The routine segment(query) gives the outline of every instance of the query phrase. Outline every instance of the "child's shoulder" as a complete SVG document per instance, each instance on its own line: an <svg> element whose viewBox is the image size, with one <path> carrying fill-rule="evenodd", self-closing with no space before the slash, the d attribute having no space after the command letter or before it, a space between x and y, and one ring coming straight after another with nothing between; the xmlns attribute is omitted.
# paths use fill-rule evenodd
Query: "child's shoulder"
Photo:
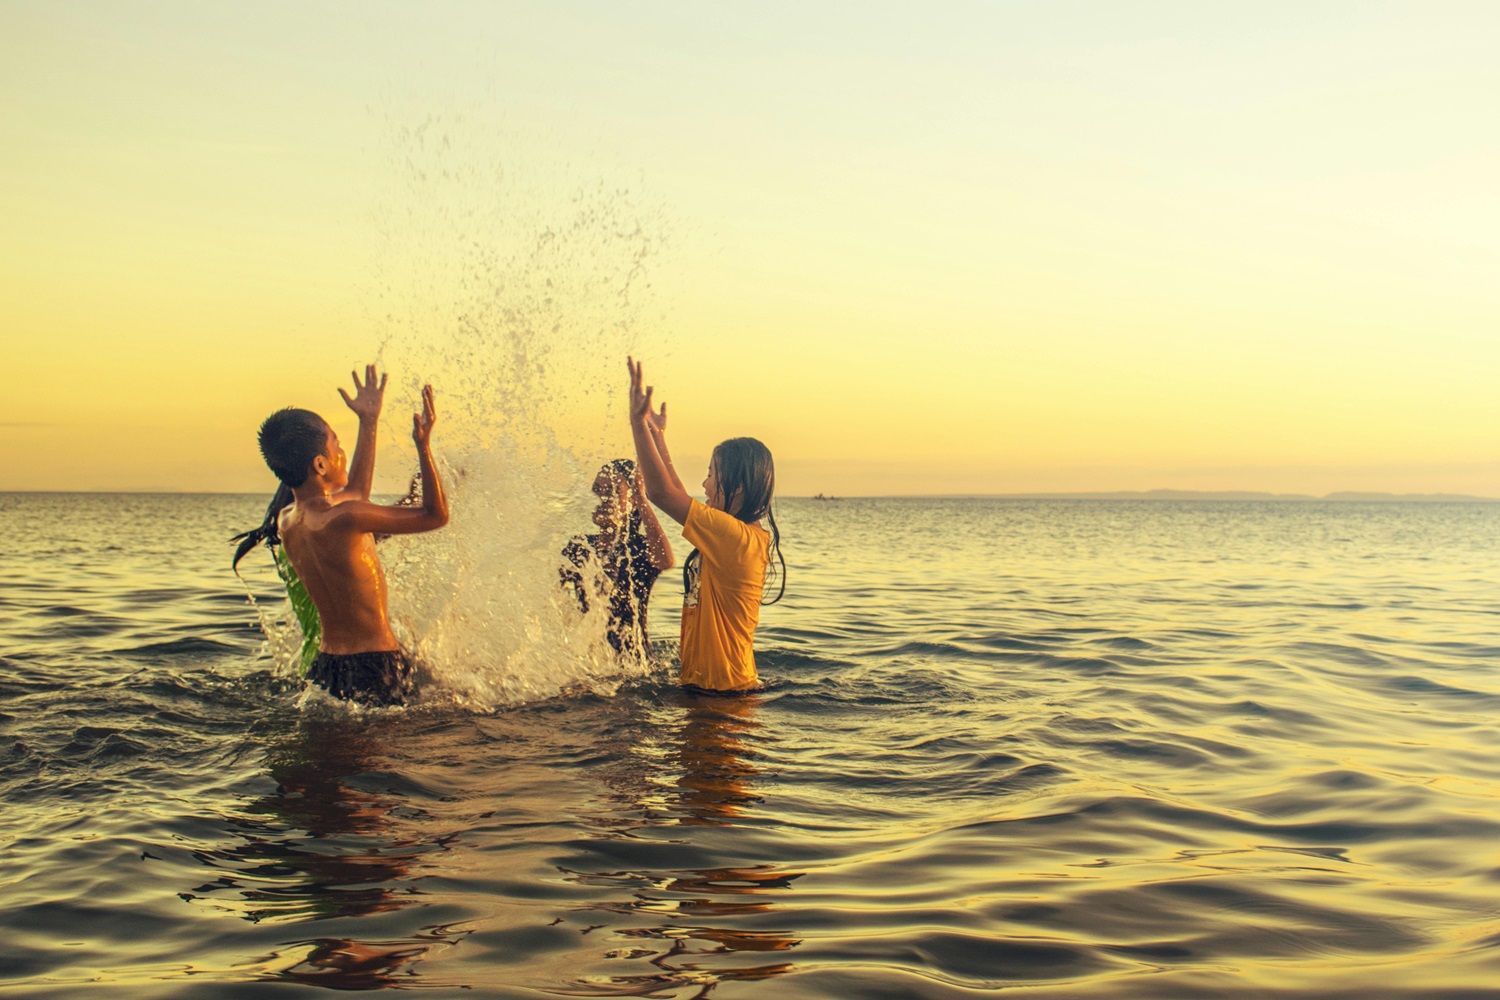
<svg viewBox="0 0 1500 1000"><path fill-rule="evenodd" d="M685 536L697 536L702 539L720 539L742 543L749 542L769 542L770 534L760 522L748 523L726 512L712 507L694 499L685 526Z"/></svg>
<svg viewBox="0 0 1500 1000"><path fill-rule="evenodd" d="M296 502L292 501L280 510L277 515L277 526L279 532L284 532L290 527L294 527L301 522L304 511Z"/></svg>
<svg viewBox="0 0 1500 1000"><path fill-rule="evenodd" d="M331 530L347 530L357 526L361 506L367 507L372 506L368 501L350 500L325 505L304 503L289 505L282 513L281 527L283 531L288 530L310 534L319 534Z"/></svg>

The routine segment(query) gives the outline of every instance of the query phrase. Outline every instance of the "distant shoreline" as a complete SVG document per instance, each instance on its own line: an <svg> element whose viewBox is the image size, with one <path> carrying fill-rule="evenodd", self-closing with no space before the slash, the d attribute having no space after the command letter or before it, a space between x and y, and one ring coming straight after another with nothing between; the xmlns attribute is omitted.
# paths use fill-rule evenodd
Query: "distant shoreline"
<svg viewBox="0 0 1500 1000"><path fill-rule="evenodd" d="M1314 503L1339 502L1434 503L1500 503L1500 498L1448 493L1401 493L1341 491L1318 496L1308 494L1247 491L1197 491L1160 489L1148 491L1048 492L1026 493L949 493L813 496L786 495L780 498L826 502L853 500L911 499L1064 500L1197 501L1218 501ZM269 497L269 491L72 490L0 490L0 496L214 496Z"/></svg>
<svg viewBox="0 0 1500 1000"><path fill-rule="evenodd" d="M1318 496L1308 494L1247 491L1198 491L1161 489L1148 491L996 493L896 494L866 497L826 497L828 501L851 499L972 499L1194 501L1300 502L1500 503L1500 498L1448 493L1412 493L1400 494L1381 492L1341 491ZM809 496L796 499L815 499Z"/></svg>

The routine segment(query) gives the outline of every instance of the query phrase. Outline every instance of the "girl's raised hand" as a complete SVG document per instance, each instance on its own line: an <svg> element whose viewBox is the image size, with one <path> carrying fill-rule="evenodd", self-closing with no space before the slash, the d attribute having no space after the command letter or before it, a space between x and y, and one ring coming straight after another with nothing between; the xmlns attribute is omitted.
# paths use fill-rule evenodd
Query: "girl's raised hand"
<svg viewBox="0 0 1500 1000"><path fill-rule="evenodd" d="M652 420L651 399L654 387L647 386L643 388L643 365L628 356L627 363L631 378L629 403L630 407L630 418L632 422L645 422L649 427Z"/></svg>

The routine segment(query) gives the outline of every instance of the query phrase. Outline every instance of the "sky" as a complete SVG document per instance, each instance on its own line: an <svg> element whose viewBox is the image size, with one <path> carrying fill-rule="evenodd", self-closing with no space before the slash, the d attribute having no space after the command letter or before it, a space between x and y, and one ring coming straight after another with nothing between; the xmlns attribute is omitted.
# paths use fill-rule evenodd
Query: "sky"
<svg viewBox="0 0 1500 1000"><path fill-rule="evenodd" d="M1177 489L1500 493L1500 61L1500 7L1490 3L702 3L0 2L0 310L0 490L269 491L253 430L277 406L307 405L354 433L333 387L371 358L392 367L381 475L392 484L410 467L407 413L424 378L439 386L438 451L493 413L540 413L562 447L626 451L623 352L639 355L671 412L674 455L692 484L715 441L748 433L772 446L785 496Z"/></svg>

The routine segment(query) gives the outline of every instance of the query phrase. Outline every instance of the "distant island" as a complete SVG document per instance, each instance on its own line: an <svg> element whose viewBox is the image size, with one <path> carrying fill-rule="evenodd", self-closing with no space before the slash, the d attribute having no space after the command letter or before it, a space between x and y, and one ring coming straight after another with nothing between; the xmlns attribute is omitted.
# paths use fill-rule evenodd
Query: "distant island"
<svg viewBox="0 0 1500 1000"><path fill-rule="evenodd" d="M1202 501L1352 502L1449 503L1454 502L1500 503L1500 498L1444 493L1404 493L1341 491L1319 497L1307 494L1246 491L1203 491L1159 489L1147 491L1019 493L908 494L884 497L890 499L900 498L967 499L1085 500ZM819 495L810 499L833 499Z"/></svg>

